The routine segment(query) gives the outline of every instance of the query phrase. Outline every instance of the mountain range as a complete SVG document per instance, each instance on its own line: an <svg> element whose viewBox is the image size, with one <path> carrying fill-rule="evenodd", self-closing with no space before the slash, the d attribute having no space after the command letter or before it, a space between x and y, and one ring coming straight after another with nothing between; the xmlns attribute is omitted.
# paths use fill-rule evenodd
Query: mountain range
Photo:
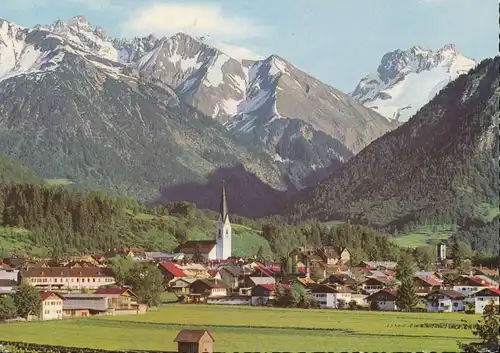
<svg viewBox="0 0 500 353"><path fill-rule="evenodd" d="M442 89L450 82L454 80L460 75L466 73L476 65L475 61L461 54L453 44L448 44L436 51L415 46L407 50L398 49L383 56L376 72L370 74L363 78L351 94L351 96L366 106L371 108L390 120L405 122L434 97Z"/></svg>
<svg viewBox="0 0 500 353"><path fill-rule="evenodd" d="M318 185L307 188L301 191L283 207L283 213L296 220L312 218L324 220L347 219L392 231L404 229L410 225L434 224L439 223L449 224L455 223L465 230L478 223L497 231L481 237L475 236L474 248L498 253L499 151L499 137L498 128L500 113L498 104L500 97L500 74L498 70L500 60L499 56L483 61L470 71L449 84L406 123L373 142ZM489 222L493 222L491 228L485 225Z"/></svg>
<svg viewBox="0 0 500 353"><path fill-rule="evenodd" d="M101 188L146 200L161 196L158 191L173 185L192 182L205 183L207 174L240 165L247 172L257 176L257 180L281 191L294 191L321 180L375 139L394 128L394 124L349 96L317 80L277 55L261 58L242 58L247 52L240 50L233 58L219 49L211 38L196 38L180 33L168 38L145 37L129 39L108 38L101 28L92 26L80 15L69 21L57 21L50 25L38 25L33 28L24 28L0 19L0 98L4 103L0 109L0 151L20 161L46 178L64 178L84 187Z"/></svg>

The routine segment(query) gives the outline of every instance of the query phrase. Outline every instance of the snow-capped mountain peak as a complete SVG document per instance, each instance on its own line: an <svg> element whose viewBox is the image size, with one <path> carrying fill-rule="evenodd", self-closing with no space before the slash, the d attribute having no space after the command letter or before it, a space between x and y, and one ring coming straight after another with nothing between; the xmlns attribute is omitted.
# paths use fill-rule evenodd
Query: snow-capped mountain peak
<svg viewBox="0 0 500 353"><path fill-rule="evenodd" d="M451 81L455 79L460 75L466 73L476 65L475 61L462 55L457 50L454 44L447 44L437 51L425 49L420 46L414 46L407 50L398 49L388 53L383 56L376 72L368 75L361 80L351 96L368 107L373 109L390 120L406 121Z"/></svg>

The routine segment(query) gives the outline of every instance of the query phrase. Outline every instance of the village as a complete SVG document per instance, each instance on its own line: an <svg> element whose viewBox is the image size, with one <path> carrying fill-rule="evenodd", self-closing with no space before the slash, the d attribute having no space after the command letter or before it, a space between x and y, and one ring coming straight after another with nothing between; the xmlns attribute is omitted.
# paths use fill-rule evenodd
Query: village
<svg viewBox="0 0 500 353"><path fill-rule="evenodd" d="M351 263L350 249L331 246L295 248L288 255L288 261L270 261L258 258L246 259L231 256L231 229L226 202L225 190L223 185L220 203L220 211L215 240L191 240L179 246L175 253L147 252L132 248L115 249L103 254L89 254L57 261L53 259L37 260L26 258L6 258L0 261L0 296L12 296L23 282L38 289L43 310L35 317L40 320L48 320L97 315L121 315L146 313L148 308L128 286L119 286L116 275L110 265L110 259L122 258L138 263L146 263L158 268L162 275L164 292L178 303L261 306L290 306L298 292L302 299L295 300L297 306L307 308L397 311L398 307L398 294L397 263L389 261L362 261L356 264ZM461 312L483 314L485 308L492 300L498 305L500 298L498 269L471 267L469 273L465 274L456 271L447 255L446 245L442 242L436 246L435 271L416 270L412 275L413 286L420 304L415 310L434 312Z"/></svg>

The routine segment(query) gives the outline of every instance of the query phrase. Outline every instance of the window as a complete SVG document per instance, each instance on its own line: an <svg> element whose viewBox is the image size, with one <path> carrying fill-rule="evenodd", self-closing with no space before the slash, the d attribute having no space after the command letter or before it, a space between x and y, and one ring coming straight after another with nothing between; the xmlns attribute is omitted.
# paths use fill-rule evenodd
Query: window
<svg viewBox="0 0 500 353"><path fill-rule="evenodd" d="M453 305L453 307L458 307L458 303L456 302L454 302Z"/></svg>

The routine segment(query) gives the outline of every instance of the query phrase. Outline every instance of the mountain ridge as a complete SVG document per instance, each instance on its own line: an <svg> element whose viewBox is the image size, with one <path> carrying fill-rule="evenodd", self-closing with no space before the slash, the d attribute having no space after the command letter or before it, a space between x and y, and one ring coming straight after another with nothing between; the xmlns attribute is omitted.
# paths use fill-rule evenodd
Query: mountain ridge
<svg viewBox="0 0 500 353"><path fill-rule="evenodd" d="M461 74L465 73L474 67L477 63L458 52L454 44L447 44L435 51L416 46L406 50L399 49L389 52L382 56L381 61L376 72L370 74L361 79L355 89L350 95L364 105L377 111L388 119L402 122L406 121L428 102L443 88Z"/></svg>
<svg viewBox="0 0 500 353"><path fill-rule="evenodd" d="M291 219L317 218L323 220L350 218L362 223L393 231L405 225L427 222L437 222L466 224L470 219L483 217L487 222L492 215L498 215L498 159L498 132L499 112L498 101L500 97L498 68L500 63L500 56L493 59L486 59L466 74L460 76L446 87L406 123L376 140L318 185L301 190L284 212ZM495 246L489 237L476 247L483 249Z"/></svg>
<svg viewBox="0 0 500 353"><path fill-rule="evenodd" d="M123 89L136 85L149 93L142 95L155 103L159 100L170 107L184 105L192 107L189 114L200 114L226 126L215 129L245 149L249 148L259 155L267 154L265 166L274 170L267 177L258 165L259 158L252 162L246 157L229 158L243 163L248 172L257 173L264 182L280 190L284 188L299 189L326 176L326 172L350 158L370 141L393 127L383 117L360 105L344 94L304 73L277 55L272 55L261 61L235 59L208 45L212 38L197 39L182 33L169 37L157 38L152 35L128 40L120 40L107 37L102 28L90 25L83 16L78 16L69 21L57 21L51 25L26 28L2 20L2 42L14 43L9 47L0 45L0 56L10 55L12 65L4 68L0 80L0 88L5 100L9 98L2 86L24 94L27 80L33 84L45 80L47 75L59 75L62 69L67 76L51 82L55 87L46 87L49 91L57 86L77 91L86 90L84 96L94 96L93 90L101 91L100 98L121 100L114 94L102 90ZM189 168L200 169L195 179L182 181L199 181L198 176L230 165L218 163L207 169L204 163L191 164ZM39 162L25 156L23 162L42 173L48 170ZM87 85L78 88L67 80L72 76L88 79ZM78 104L78 109L87 110L83 102L75 102L67 95L66 104ZM18 107L11 106L9 110L4 110L5 117L11 120L10 114L16 115ZM135 109L122 113L133 120L140 118ZM67 178L76 171L69 166L59 177ZM19 152L6 147L5 152L16 158L20 156ZM301 113L295 115L289 104L294 104ZM83 66L68 68L71 60ZM176 143L187 145L182 137L176 137ZM159 89L168 93L162 99L158 95ZM252 129L244 130L239 128L253 124ZM111 136L99 135L102 142ZM38 91L39 98L43 100L43 92ZM104 120L99 126L110 126ZM19 96L13 99L21 105ZM157 185L158 190L169 185ZM112 109L120 109L111 103ZM119 84L106 85L112 81ZM107 119L116 119L110 114ZM47 138L39 134L38 139ZM310 174L319 171L316 176Z"/></svg>

